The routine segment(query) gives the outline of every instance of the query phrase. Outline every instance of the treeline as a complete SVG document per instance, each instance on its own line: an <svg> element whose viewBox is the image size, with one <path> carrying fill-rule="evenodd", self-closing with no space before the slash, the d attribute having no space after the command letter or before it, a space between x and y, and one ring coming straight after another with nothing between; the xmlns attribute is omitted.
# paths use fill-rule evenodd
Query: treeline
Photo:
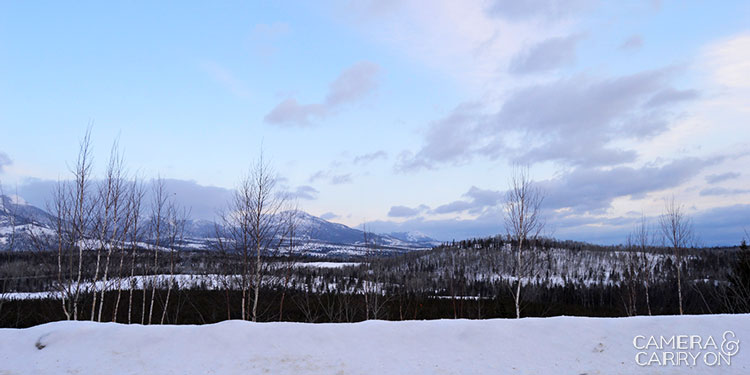
<svg viewBox="0 0 750 375"><path fill-rule="evenodd" d="M263 257L265 266L256 311L256 321L349 322L370 319L510 318L515 316L513 268L511 245L500 237L445 245L426 252L415 252L395 257L379 257L377 248L358 265L335 268L317 268L306 264L314 259L287 257ZM652 276L648 283L634 282L629 270L631 252L625 249L606 251L552 247L541 251L530 278L524 281L524 294L520 303L524 316L580 315L591 316L615 316L679 314L673 256L662 248L643 255L654 258ZM242 255L213 252L176 252L173 269L166 259L160 262L156 273L171 270L190 277L174 278L151 285L147 274L142 276L146 284L132 285L122 292L136 302L130 311L116 308L117 290L108 290L103 306L102 320L141 323L148 314L165 317L164 324L199 324L243 317L241 279L236 271L243 266ZM684 266L684 312L690 314L750 312L744 292L750 285L750 251L744 244L736 249L692 250ZM57 298L6 299L0 309L0 325L7 327L26 326L65 318ZM23 270L54 268L55 257L51 254L27 253L4 253L1 264L14 266L0 268L6 289L45 290L54 280L36 276L7 283L10 273L34 274ZM82 305L93 304L95 293L83 293ZM153 289L154 310L141 302L151 299ZM91 319L88 309L79 319ZM96 254L90 250L88 256L92 261ZM85 275L94 276L90 268Z"/></svg>

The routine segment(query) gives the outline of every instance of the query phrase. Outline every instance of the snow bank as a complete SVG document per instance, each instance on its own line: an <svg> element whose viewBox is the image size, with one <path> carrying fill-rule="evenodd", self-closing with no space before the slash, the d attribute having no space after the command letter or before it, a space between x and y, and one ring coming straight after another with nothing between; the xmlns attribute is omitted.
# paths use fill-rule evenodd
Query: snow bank
<svg viewBox="0 0 750 375"><path fill-rule="evenodd" d="M51 374L70 373L95 374L435 374L750 374L750 349L742 347L750 343L750 315L714 315L709 316L606 318L557 317L514 320L499 319L479 321L453 320L396 322L374 321L351 324L257 323L233 321L201 326L148 326L82 322L56 322L25 329L0 329L0 374ZM645 338L635 340L643 346L650 336L669 338L678 335L712 336L720 346L722 335L732 329L740 343L740 349L731 359L731 365L707 366L701 361L694 367L667 365L640 366L635 362L638 351L633 342L637 334Z"/></svg>

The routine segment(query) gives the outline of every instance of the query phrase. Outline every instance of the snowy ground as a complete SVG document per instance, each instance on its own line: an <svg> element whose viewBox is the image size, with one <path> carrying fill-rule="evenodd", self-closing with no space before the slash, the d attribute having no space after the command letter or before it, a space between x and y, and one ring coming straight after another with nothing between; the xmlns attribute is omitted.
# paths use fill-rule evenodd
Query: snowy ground
<svg viewBox="0 0 750 375"><path fill-rule="evenodd" d="M257 323L233 321L201 326L146 326L83 322L56 322L26 329L0 329L0 374L266 374L589 374L750 374L750 349L743 348L750 339L750 315L715 315L707 316L616 318L610 319L563 317L514 320L489 320L479 321L457 320L394 322L377 321L349 324ZM696 335L704 345L710 335L717 346L687 350L673 349L669 347L636 349L633 342L637 334L636 345L644 346L652 335L659 341L676 335ZM646 362L654 352L660 358L667 352L686 352L697 355L697 365L690 367L686 363L640 366L636 362L638 352L648 352L639 359ZM723 350L733 354L730 365L707 366L703 359ZM739 352L721 338L727 330L733 331L736 338L728 337L729 341L740 341ZM682 343L679 336L672 342Z"/></svg>
<svg viewBox="0 0 750 375"><path fill-rule="evenodd" d="M150 287L151 283L155 283L162 288L166 288L170 281L174 281L180 289L209 289L226 288L228 284L238 288L240 275L202 274L177 274L173 275L161 274L153 275L127 277L107 281L85 282L81 284L82 293L89 293L94 291L94 284L98 292L105 288L110 291L115 291L119 288L126 291L132 287L140 290L144 289L144 285ZM0 300L20 300L27 299L62 298L63 294L59 291L53 291L25 292L0 292ZM327 269L360 266L360 262L295 262L293 267L298 267ZM276 277L266 276L263 283L270 285L283 283ZM317 277L315 285L317 290L325 288ZM277 267L286 267L280 263L271 265ZM336 289L337 285L331 284L329 288ZM301 288L305 285L298 282L298 287Z"/></svg>
<svg viewBox="0 0 750 375"><path fill-rule="evenodd" d="M299 262L295 263L296 268L297 267L325 268L333 268L354 267L358 266L362 263L358 262Z"/></svg>

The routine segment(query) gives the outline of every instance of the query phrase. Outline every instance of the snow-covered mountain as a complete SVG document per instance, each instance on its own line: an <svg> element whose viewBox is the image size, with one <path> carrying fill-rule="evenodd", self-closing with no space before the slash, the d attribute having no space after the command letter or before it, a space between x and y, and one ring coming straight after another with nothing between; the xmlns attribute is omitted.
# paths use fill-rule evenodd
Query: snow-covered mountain
<svg viewBox="0 0 750 375"><path fill-rule="evenodd" d="M23 225L32 224L44 226L48 226L52 224L54 217L43 210L27 203L22 198L15 196L10 196L2 195L0 198L0 227L4 227L12 224L15 218L15 225Z"/></svg>
<svg viewBox="0 0 750 375"><path fill-rule="evenodd" d="M434 245L438 245L442 242L436 240L421 232L417 231L412 231L408 232L392 232L386 235L387 236L397 239L401 241L415 243L429 243Z"/></svg>
<svg viewBox="0 0 750 375"><path fill-rule="evenodd" d="M362 255L374 249L365 246L365 234L363 230L349 227L343 224L331 222L301 211L297 215L295 232L296 242L302 252L308 255L344 257L354 255ZM422 250L431 248L441 242L419 233L393 233L389 234L367 233L368 242L377 245L377 251L396 253L414 250ZM212 240L215 236L215 224L209 221L201 220L187 222L186 235L189 247L196 249L210 249Z"/></svg>
<svg viewBox="0 0 750 375"><path fill-rule="evenodd" d="M304 253L320 256L330 255L335 256L360 255L369 251L364 242L365 235L363 231L337 223L333 223L318 217L300 211L297 217L296 241ZM51 230L55 218L43 210L28 204L19 198L2 196L0 200L0 250L8 249L10 244L14 242L14 249L20 249L25 240L28 240L28 230ZM422 233L411 233L368 234L368 239L381 250L391 252L402 252L420 249L428 249L440 243ZM186 223L184 248L211 250L213 241L216 236L216 223L205 220L190 220Z"/></svg>
<svg viewBox="0 0 750 375"><path fill-rule="evenodd" d="M49 231L54 221L54 217L43 210L29 204L19 197L2 195L0 198L0 250L14 249L18 249L30 246L31 233L40 233Z"/></svg>
<svg viewBox="0 0 750 375"><path fill-rule="evenodd" d="M298 233L312 240L336 244L364 244L365 238L365 234L363 230L349 227L339 223L333 223L318 217L300 211L298 218ZM423 248L435 246L440 242L420 233L412 232L404 233L392 233L388 234L368 233L368 240L380 246L388 246L410 248Z"/></svg>

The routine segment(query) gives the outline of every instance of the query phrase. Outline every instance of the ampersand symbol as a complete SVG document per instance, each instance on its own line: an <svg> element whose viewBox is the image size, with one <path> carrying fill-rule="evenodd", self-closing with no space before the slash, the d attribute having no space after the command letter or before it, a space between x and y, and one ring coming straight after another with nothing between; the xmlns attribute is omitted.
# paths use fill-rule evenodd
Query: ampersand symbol
<svg viewBox="0 0 750 375"><path fill-rule="evenodd" d="M736 354L739 350L739 340L729 340L737 338L733 331L725 331L723 335L723 340L721 346L721 352L730 357Z"/></svg>

